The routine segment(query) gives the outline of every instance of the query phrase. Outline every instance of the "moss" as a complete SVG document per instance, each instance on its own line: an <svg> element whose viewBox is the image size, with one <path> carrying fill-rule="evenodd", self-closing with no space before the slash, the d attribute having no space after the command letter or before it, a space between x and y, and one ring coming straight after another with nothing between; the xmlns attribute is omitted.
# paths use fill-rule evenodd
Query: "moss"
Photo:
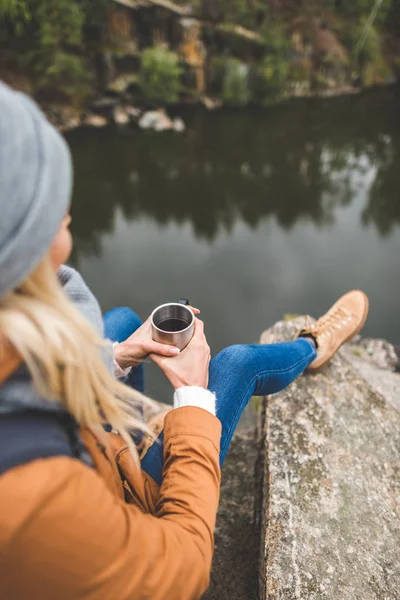
<svg viewBox="0 0 400 600"><path fill-rule="evenodd" d="M295 313L287 313L283 315L283 320L288 322L293 320L301 316Z"/></svg>
<svg viewBox="0 0 400 600"><path fill-rule="evenodd" d="M361 357L363 354L363 352L361 348L360 348L357 347L352 349L352 353L354 356Z"/></svg>

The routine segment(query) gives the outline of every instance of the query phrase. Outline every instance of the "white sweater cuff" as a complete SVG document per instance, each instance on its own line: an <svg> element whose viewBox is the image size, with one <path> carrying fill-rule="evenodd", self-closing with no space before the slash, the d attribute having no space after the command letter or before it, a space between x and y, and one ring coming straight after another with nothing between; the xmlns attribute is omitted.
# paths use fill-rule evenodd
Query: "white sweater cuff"
<svg viewBox="0 0 400 600"><path fill-rule="evenodd" d="M185 406L194 406L206 410L215 416L216 412L216 398L215 394L205 388L194 386L186 386L177 389L174 394L174 408L179 408Z"/></svg>
<svg viewBox="0 0 400 600"><path fill-rule="evenodd" d="M117 362L114 356L113 357L113 364L114 374L115 378L120 379L122 379L126 377L130 372L132 368L130 366L124 369L121 368ZM114 342L112 345L114 351L115 346L118 345L118 342Z"/></svg>

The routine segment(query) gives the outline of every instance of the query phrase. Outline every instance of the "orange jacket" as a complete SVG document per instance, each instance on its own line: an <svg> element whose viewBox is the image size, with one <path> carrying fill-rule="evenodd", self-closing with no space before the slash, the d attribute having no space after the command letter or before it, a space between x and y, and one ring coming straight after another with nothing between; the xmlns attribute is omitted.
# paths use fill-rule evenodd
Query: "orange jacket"
<svg viewBox="0 0 400 600"><path fill-rule="evenodd" d="M72 458L59 457L37 460L4 473L0 478L0 600L183 600L198 599L208 586L213 549L213 534L219 495L220 474L219 459L220 421L205 410L193 407L182 407L169 413L165 419L163 483L160 488L144 473L139 470L121 438L114 434L96 434L87 430L82 431L82 436L96 466L95 470Z"/></svg>

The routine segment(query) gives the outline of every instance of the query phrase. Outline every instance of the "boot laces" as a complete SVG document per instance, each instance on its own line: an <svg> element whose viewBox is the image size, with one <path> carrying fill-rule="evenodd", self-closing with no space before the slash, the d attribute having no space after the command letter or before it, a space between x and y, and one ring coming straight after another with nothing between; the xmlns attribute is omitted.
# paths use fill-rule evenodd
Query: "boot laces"
<svg viewBox="0 0 400 600"><path fill-rule="evenodd" d="M352 316L343 306L338 306L335 310L330 311L316 322L310 326L310 333L318 340L322 340L348 324L352 320Z"/></svg>

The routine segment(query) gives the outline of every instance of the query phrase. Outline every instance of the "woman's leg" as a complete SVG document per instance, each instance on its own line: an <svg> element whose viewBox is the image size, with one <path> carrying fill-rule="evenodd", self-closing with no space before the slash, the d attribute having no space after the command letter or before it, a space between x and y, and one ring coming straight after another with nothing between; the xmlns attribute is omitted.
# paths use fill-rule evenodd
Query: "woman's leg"
<svg viewBox="0 0 400 600"><path fill-rule="evenodd" d="M111 310L106 313L103 318L106 338L114 342L123 342L143 324L140 318L132 309L126 307L119 307ZM143 364L131 369L131 370L125 382L128 385L143 393L144 391L144 368Z"/></svg>
<svg viewBox="0 0 400 600"><path fill-rule="evenodd" d="M277 343L269 345L235 345L222 350L210 363L209 389L216 393L216 413L222 424L222 431L220 453L220 460L222 464L241 414L252 396L264 396L276 393L284 389L298 377L316 357L317 353L315 345L310 339L300 338L291 342Z"/></svg>
<svg viewBox="0 0 400 600"><path fill-rule="evenodd" d="M222 424L222 431L220 455L221 465L224 459L237 424L244 409L251 397L255 395L269 395L282 390L297 378L316 357L316 348L311 339L300 338L295 341L268 345L234 345L223 350L211 360L210 365L209 389L216 393L216 413ZM161 484L163 461L163 438L162 433L158 439L150 448L142 461L142 469L150 475L157 483Z"/></svg>

